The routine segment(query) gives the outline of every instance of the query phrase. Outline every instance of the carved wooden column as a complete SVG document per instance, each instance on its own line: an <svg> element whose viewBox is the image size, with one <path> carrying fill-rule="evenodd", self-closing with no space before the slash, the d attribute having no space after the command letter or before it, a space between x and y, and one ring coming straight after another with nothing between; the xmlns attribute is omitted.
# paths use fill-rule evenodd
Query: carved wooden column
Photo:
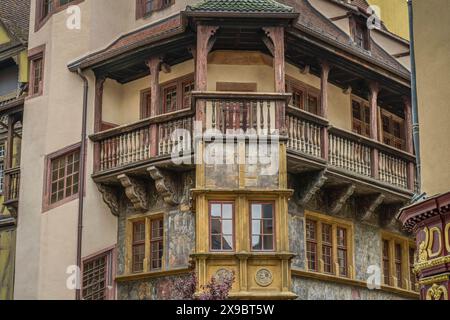
<svg viewBox="0 0 450 320"><path fill-rule="evenodd" d="M147 61L147 65L150 71L150 88L151 92L150 113L150 117L153 117L157 115L157 111L161 104L160 99L161 96L160 93L159 74L161 66L162 60L160 57L152 57ZM156 124L151 124L150 129L150 156L154 157L158 155L158 132Z"/></svg>
<svg viewBox="0 0 450 320"><path fill-rule="evenodd" d="M214 42L214 36L219 27L218 26L204 25L197 25L197 46L195 51L196 55L195 68L195 87L197 91L207 91L207 60L208 54L212 49ZM196 107L196 121L202 121L203 125L205 125L205 105L203 101L198 101Z"/></svg>
<svg viewBox="0 0 450 320"><path fill-rule="evenodd" d="M275 27L265 27L263 30L265 31L267 38L269 38L271 42L269 48L273 56L274 76L275 88L275 92L280 93L285 93L285 52L284 29L285 28L277 26ZM277 127L282 135L287 132L285 120L285 108L286 106L284 102L278 102L276 108L275 119L276 129Z"/></svg>
<svg viewBox="0 0 450 320"><path fill-rule="evenodd" d="M330 69L330 66L327 61L320 61L321 69L321 97L320 110L319 114L324 118L328 118L328 81ZM323 127L321 130L322 149L321 154L322 158L328 161L329 149L329 136L327 127Z"/></svg>
<svg viewBox="0 0 450 320"><path fill-rule="evenodd" d="M379 85L375 82L371 82L369 85L369 91L370 89L369 97L370 119L370 138L374 140L379 140L378 127L378 101ZM377 179L379 176L379 153L377 148L372 148L371 156L372 168L372 177Z"/></svg>
<svg viewBox="0 0 450 320"><path fill-rule="evenodd" d="M404 124L405 146L405 151L411 154L414 154L413 140L412 119L412 111L411 102L409 97L403 97L404 107L404 111L405 119ZM415 166L414 162L408 162L408 170L407 174L408 180L408 190L415 190Z"/></svg>
<svg viewBox="0 0 450 320"><path fill-rule="evenodd" d="M104 84L106 80L106 77L102 76L97 78L96 77L95 89L94 112L94 133L98 133L98 132L102 131L102 120L103 98ZM96 142L94 145L94 172L100 170L100 155L101 157L100 143Z"/></svg>

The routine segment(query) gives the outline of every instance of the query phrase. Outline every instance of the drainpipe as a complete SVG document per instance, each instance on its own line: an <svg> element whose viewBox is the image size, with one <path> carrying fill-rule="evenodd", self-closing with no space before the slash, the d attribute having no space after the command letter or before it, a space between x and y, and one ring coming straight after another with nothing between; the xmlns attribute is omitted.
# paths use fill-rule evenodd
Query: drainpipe
<svg viewBox="0 0 450 320"><path fill-rule="evenodd" d="M83 100L82 123L81 137L80 158L80 176L79 180L78 213L77 245L77 265L81 271L82 257L82 242L83 218L84 204L85 182L85 174L86 152L86 142L87 112L88 90L88 81L84 74L82 73L81 69L77 69L77 73L83 81ZM76 300L81 300L81 290L77 285L76 294ZM77 280L81 282L81 273Z"/></svg>
<svg viewBox="0 0 450 320"><path fill-rule="evenodd" d="M417 90L416 65L415 57L414 36L414 30L413 13L412 0L408 0L408 4L410 36L410 44L411 66L411 73L412 109L412 118L413 122L412 126L413 132L413 140L415 149L416 159L417 172L417 176L419 187L419 192L421 187L421 166L419 130L418 100Z"/></svg>

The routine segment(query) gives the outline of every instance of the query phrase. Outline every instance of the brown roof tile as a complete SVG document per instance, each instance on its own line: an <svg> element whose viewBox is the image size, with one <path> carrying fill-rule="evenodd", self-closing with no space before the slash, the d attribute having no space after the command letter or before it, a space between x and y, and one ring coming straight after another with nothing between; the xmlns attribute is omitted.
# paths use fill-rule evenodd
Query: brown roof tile
<svg viewBox="0 0 450 320"><path fill-rule="evenodd" d="M0 0L0 19L9 32L15 39L15 40L23 43L27 43L28 39L29 26L30 6L30 0Z"/></svg>

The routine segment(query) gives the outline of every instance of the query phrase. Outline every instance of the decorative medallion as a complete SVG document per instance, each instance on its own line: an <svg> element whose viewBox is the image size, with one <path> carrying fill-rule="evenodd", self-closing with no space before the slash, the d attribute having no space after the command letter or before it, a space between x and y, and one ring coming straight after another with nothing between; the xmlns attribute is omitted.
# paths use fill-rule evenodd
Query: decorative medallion
<svg viewBox="0 0 450 320"><path fill-rule="evenodd" d="M257 271L255 275L255 280L258 285L264 287L266 287L272 284L273 282L273 276L270 270L263 268Z"/></svg>
<svg viewBox="0 0 450 320"><path fill-rule="evenodd" d="M214 276L218 282L222 282L224 279L232 276L232 271L229 270L224 268L220 268L222 269L217 270Z"/></svg>

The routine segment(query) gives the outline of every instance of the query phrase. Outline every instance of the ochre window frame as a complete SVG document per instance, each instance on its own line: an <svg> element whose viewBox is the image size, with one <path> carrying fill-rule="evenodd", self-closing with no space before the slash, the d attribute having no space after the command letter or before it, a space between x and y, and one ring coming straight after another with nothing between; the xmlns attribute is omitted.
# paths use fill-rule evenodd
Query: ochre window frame
<svg viewBox="0 0 450 320"><path fill-rule="evenodd" d="M415 245L414 241L406 237L389 232L383 231L381 233L381 259L382 285L388 287L392 287L415 292L417 291L416 288L412 288L411 273L410 257L411 249L415 249ZM386 284L384 279L383 256L383 242L388 240L389 246L389 282L390 283ZM396 276L395 255L395 246L396 244L400 245L402 250L402 258L401 273L402 275L401 286L398 285L398 280ZM416 286L418 282L416 279Z"/></svg>
<svg viewBox="0 0 450 320"><path fill-rule="evenodd" d="M235 212L236 208L235 201L231 200L209 200L208 203L208 236L209 248L210 252L219 253L226 253L235 252L236 248L236 229ZM228 250L222 249L212 249L212 221L213 219L211 214L212 212L212 205L219 204L223 206L223 204L231 204L232 208L232 249ZM223 213L222 211L221 222L223 219Z"/></svg>
<svg viewBox="0 0 450 320"><path fill-rule="evenodd" d="M62 11L67 9L68 7L73 5L77 5L83 2L85 0L73 0L70 2L66 4L62 5L60 4L60 0L48 0L51 1L52 5L51 9L46 16L43 16L42 13L43 5L45 0L35 0L35 21L34 32L38 32L54 14L56 14Z"/></svg>
<svg viewBox="0 0 450 320"><path fill-rule="evenodd" d="M294 90L302 92L302 105L299 107L292 104L293 100L289 104L293 107L317 116L319 116L320 109L321 99L320 89L314 87L303 82L302 81L291 76L286 75L285 80L286 78L286 92L290 93L294 93ZM311 112L309 109L309 105L308 101L310 96L315 98L317 101L316 112Z"/></svg>
<svg viewBox="0 0 450 320"><path fill-rule="evenodd" d="M115 282L116 262L116 247L112 246L91 255L87 256L82 259L81 268L81 296L84 301L84 278L85 274L84 273L86 264L104 257L106 258L107 262L105 273L105 300L115 300Z"/></svg>
<svg viewBox="0 0 450 320"><path fill-rule="evenodd" d="M310 211L305 211L305 221L304 225L305 243L305 269L310 272L338 277L345 279L355 279L354 256L354 224L350 221ZM316 258L317 256L316 264L317 270L310 270L306 252L307 250L306 245L307 241L306 236L306 224L307 220L314 221L316 224ZM324 224L331 225L332 229L332 272L330 273L324 271L324 263L322 257L322 225ZM347 252L347 276L340 275L338 261L338 255L337 232L338 227L346 230L346 234L347 244L346 248Z"/></svg>
<svg viewBox="0 0 450 320"><path fill-rule="evenodd" d="M166 222L164 217L164 213L159 212L157 213L152 213L144 215L136 215L128 218L126 222L126 240L125 253L126 257L125 270L125 275L134 275L163 272L167 270L165 259L167 253L166 234L165 226ZM143 263L143 271L135 272L133 270L132 248L133 244L133 224L140 221L144 221L145 225L145 240L144 247L145 257ZM151 222L155 220L162 220L163 226L163 234L162 238L163 244L163 253L161 259L161 268L157 269L151 269Z"/></svg>
<svg viewBox="0 0 450 320"><path fill-rule="evenodd" d="M80 181L82 180L79 172L78 188L78 192L66 197L61 200L51 204L51 185L52 181L51 176L52 172L51 167L52 161L57 159L68 155L77 151L77 149L79 153L81 149L81 144L80 142L73 145L64 148L53 153L49 154L45 156L44 185L43 201L43 205L42 212L44 213L51 210L61 206L78 198L80 190ZM79 164L82 160L81 154L80 155Z"/></svg>
<svg viewBox="0 0 450 320"><path fill-rule="evenodd" d="M268 253L277 251L277 217L276 219L277 213L277 204L275 200L262 200L248 199L248 205L249 235L249 247L251 252L256 253ZM272 249L268 250L263 249L259 250L253 249L253 225L252 206L253 204L263 205L272 204L272 224L273 234L272 232L273 244ZM260 234L260 236L264 236L264 234ZM264 246L264 241L261 245ZM258 220L264 220L262 218Z"/></svg>
<svg viewBox="0 0 450 320"><path fill-rule="evenodd" d="M28 57L30 69L29 70L29 85L28 83L29 93L27 99L30 99L39 96L43 95L44 90L45 72L45 51L46 45L42 45L31 49L28 52ZM39 86L38 92L34 92L33 89L35 85L35 64L37 60L42 60L41 67L41 78Z"/></svg>

